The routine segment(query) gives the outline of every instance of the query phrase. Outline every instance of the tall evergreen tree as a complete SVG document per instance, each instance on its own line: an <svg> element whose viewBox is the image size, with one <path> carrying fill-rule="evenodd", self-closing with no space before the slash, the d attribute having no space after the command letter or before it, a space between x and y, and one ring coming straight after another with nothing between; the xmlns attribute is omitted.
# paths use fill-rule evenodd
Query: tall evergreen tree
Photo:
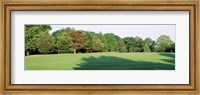
<svg viewBox="0 0 200 95"><path fill-rule="evenodd" d="M153 41L151 46L150 47L151 52L155 52L155 49L156 43L157 42Z"/></svg>

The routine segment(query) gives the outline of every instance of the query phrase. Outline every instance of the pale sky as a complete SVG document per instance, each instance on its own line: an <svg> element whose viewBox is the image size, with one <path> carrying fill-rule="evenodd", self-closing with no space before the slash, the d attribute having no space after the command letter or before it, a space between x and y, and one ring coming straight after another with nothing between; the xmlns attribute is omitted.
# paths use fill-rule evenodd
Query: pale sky
<svg viewBox="0 0 200 95"><path fill-rule="evenodd" d="M91 31L97 33L101 32L100 31L104 34L105 33L112 33L121 37L121 38L128 37L134 37L138 36L144 39L148 37L149 37L156 41L158 37L162 35L166 35L170 37L173 42L175 42L176 26L175 24L170 24L164 25L166 24L160 25L161 24L157 25L126 25L122 24L122 25L115 24L117 25L104 25L106 24L100 25L87 25L81 24L83 25L51 25L52 29L50 32L51 33L55 32L55 31L60 29L69 27L71 28L75 28L77 30L84 30Z"/></svg>

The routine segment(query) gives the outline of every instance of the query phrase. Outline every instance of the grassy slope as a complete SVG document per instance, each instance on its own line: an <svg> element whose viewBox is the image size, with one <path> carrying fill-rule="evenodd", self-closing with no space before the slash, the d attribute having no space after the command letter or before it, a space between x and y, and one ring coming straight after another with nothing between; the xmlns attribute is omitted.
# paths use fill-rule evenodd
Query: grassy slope
<svg viewBox="0 0 200 95"><path fill-rule="evenodd" d="M25 70L174 70L175 68L175 54L173 53L89 53L87 54L64 54L44 55L38 55L26 56L25 59Z"/></svg>

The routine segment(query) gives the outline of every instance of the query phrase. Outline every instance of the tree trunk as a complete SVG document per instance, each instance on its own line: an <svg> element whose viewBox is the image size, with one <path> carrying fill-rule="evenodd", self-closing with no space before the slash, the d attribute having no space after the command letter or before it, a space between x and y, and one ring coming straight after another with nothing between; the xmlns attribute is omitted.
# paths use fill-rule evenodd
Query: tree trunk
<svg viewBox="0 0 200 95"><path fill-rule="evenodd" d="M76 49L74 49L74 54L76 54Z"/></svg>
<svg viewBox="0 0 200 95"><path fill-rule="evenodd" d="M28 50L26 53L27 57L29 54Z"/></svg>
<svg viewBox="0 0 200 95"><path fill-rule="evenodd" d="M59 53L58 44L57 45L57 49L59 55Z"/></svg>

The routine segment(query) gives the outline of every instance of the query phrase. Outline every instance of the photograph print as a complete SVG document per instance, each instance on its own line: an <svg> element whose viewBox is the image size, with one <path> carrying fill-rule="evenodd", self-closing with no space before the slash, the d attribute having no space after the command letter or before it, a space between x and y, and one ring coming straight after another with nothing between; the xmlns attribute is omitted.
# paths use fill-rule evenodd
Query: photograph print
<svg viewBox="0 0 200 95"><path fill-rule="evenodd" d="M65 24L37 25L25 25L25 70L175 70L175 44L176 24Z"/></svg>

